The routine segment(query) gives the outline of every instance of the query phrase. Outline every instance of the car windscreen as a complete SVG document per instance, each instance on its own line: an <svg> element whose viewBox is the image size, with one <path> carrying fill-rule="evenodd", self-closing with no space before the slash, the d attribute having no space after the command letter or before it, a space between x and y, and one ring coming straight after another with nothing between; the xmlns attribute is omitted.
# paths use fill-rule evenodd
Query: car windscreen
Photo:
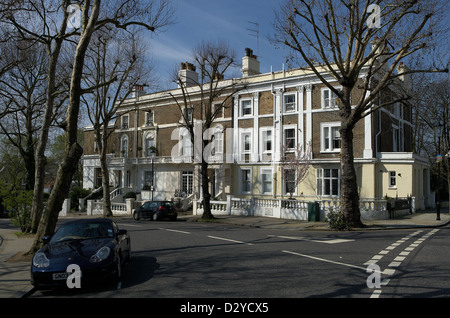
<svg viewBox="0 0 450 318"><path fill-rule="evenodd" d="M161 205L165 207L174 207L174 204L172 202L166 201L168 202L162 202Z"/></svg>
<svg viewBox="0 0 450 318"><path fill-rule="evenodd" d="M52 243L66 240L77 239L87 239L96 238L113 237L113 228L110 223L102 222L88 222L84 223L77 223L62 225L54 235L50 242Z"/></svg>

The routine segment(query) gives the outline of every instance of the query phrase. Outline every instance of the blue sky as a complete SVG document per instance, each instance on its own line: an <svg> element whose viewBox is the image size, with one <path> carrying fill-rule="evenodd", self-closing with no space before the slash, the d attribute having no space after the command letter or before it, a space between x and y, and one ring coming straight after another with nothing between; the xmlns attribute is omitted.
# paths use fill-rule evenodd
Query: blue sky
<svg viewBox="0 0 450 318"><path fill-rule="evenodd" d="M165 32L154 35L150 41L151 51L155 66L164 88L171 88L169 81L170 74L175 69L179 68L180 62L186 61L190 62L193 48L203 40L208 41L223 40L229 44L231 48L235 50L239 61L244 56L245 48L249 47L253 49L253 53L258 55L261 66L261 73L269 72L272 66L274 71L281 70L286 56L286 50L275 48L273 44L269 42L268 36L273 34L274 10L279 8L281 1L274 0L173 0L173 5L175 9L175 18L177 23L166 28ZM249 29L256 30L256 25L252 23L259 23L259 46L257 50L257 39Z"/></svg>

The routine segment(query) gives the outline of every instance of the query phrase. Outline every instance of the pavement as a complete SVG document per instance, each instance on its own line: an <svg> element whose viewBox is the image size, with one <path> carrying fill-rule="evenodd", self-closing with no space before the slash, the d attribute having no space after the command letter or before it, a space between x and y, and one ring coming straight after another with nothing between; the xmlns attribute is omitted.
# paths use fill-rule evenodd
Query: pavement
<svg viewBox="0 0 450 318"><path fill-rule="evenodd" d="M30 269L31 257L27 260L23 258L23 253L29 250L34 240L34 236L18 235L21 231L9 224L6 228L0 228L0 298L22 298L27 296L27 293L31 292L33 287L30 283ZM409 229L421 227L438 227L446 225L450 223L450 216L448 208L441 208L440 220L436 220L436 211L428 211L412 214L394 219L382 220L366 220L362 222L366 225L363 229L354 229L354 231L390 230L395 229ZM282 219L276 219L268 217L240 216L219 216L213 222L219 222L225 224L260 228L281 229L299 231L332 231L326 222L313 222ZM187 215L179 215L179 220L194 222L200 222L199 216ZM71 214L60 218L76 218L85 217L85 215L79 214Z"/></svg>

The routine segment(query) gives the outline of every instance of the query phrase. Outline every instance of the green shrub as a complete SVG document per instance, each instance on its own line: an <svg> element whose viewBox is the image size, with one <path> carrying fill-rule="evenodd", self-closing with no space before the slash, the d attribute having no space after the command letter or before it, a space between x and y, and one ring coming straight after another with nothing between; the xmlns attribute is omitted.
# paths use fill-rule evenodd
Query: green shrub
<svg viewBox="0 0 450 318"><path fill-rule="evenodd" d="M81 187L73 187L70 191L69 197L70 197L71 204L71 208L75 209L74 210L78 211L79 207L79 199L88 196L90 193L90 191Z"/></svg>
<svg viewBox="0 0 450 318"><path fill-rule="evenodd" d="M136 193L132 191L128 192L123 196L124 199L131 198L136 199Z"/></svg>
<svg viewBox="0 0 450 318"><path fill-rule="evenodd" d="M13 190L8 193L2 193L3 200L3 204L9 212L9 216L13 225L20 227L21 231L24 232L26 231L30 223L30 219L32 203L33 199L33 191L19 190Z"/></svg>
<svg viewBox="0 0 450 318"><path fill-rule="evenodd" d="M328 222L331 229L338 230L338 231L349 230L349 227L346 222L344 218L344 216L341 212L339 208L330 208L329 212L326 217L326 221Z"/></svg>

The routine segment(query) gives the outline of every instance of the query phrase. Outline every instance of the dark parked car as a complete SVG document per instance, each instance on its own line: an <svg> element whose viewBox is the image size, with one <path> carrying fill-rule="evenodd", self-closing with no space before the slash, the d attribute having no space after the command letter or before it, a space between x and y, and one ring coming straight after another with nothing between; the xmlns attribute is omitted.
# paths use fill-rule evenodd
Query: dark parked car
<svg viewBox="0 0 450 318"><path fill-rule="evenodd" d="M160 220L166 218L176 221L178 215L176 208L173 202L169 201L148 201L134 210L133 217L135 220L139 220L141 218L150 218L153 220Z"/></svg>
<svg viewBox="0 0 450 318"><path fill-rule="evenodd" d="M98 282L103 279L109 279L113 278L119 280L121 276L123 262L131 260L130 238L127 231L119 228L112 220L105 218L98 219L80 219L69 222L59 227L52 237L43 237L44 246L34 255L31 266L31 283L37 288L42 288L62 286L67 286L68 277L73 273L68 271L69 265L78 265L81 276L81 287L86 282Z"/></svg>

